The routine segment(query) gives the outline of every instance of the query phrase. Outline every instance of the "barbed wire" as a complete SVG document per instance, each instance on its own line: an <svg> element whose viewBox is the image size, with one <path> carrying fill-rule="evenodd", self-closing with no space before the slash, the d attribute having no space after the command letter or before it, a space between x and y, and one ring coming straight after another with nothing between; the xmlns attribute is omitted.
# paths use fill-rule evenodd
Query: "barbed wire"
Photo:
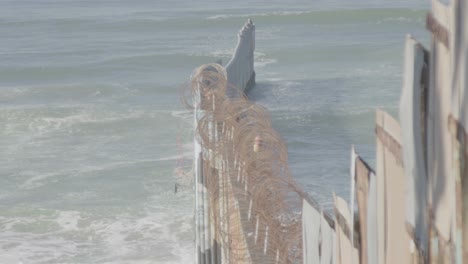
<svg viewBox="0 0 468 264"><path fill-rule="evenodd" d="M272 127L269 113L265 108L248 100L242 91L228 84L224 68L217 64L206 64L196 69L192 75L190 84L181 94L185 105L201 111L195 131L195 136L203 150L205 184L209 194L212 237L220 247L220 252L226 256L230 263L252 262L257 263L298 263L302 261L302 231L301 214L302 202L305 194L292 177L288 165L287 145L281 137ZM196 100L189 100L188 96Z"/></svg>

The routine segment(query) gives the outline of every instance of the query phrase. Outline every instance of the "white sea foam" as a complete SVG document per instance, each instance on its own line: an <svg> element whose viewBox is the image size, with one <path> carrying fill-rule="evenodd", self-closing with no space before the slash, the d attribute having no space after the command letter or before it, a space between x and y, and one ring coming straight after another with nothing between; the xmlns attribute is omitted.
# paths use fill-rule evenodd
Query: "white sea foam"
<svg viewBox="0 0 468 264"><path fill-rule="evenodd" d="M192 121L193 117L193 112L188 110L178 110L174 111L170 111L170 115L174 117L182 119L186 121Z"/></svg>
<svg viewBox="0 0 468 264"><path fill-rule="evenodd" d="M245 14L220 14L207 17L206 18L206 19L211 20L220 20L232 18L253 18L257 17L274 16L282 16L297 15L301 15L310 13L313 11L279 11L275 12L264 12Z"/></svg>
<svg viewBox="0 0 468 264"><path fill-rule="evenodd" d="M45 181L51 178L57 177L69 174L76 173L76 170L62 171L57 171L49 173L42 173L36 172L29 170L25 171L21 171L15 175L15 176L23 178L24 177L30 177L25 181L17 186L21 189L26 190L34 189L42 186L47 183Z"/></svg>
<svg viewBox="0 0 468 264"><path fill-rule="evenodd" d="M255 68L261 68L266 66L277 62L277 60L273 58L269 58L267 54L265 53L256 51L255 53L254 51L254 62Z"/></svg>
<svg viewBox="0 0 468 264"><path fill-rule="evenodd" d="M118 122L143 118L156 118L167 113L175 117L181 117L188 120L188 111L149 111L141 110L119 111L111 111L103 109L88 109L83 107L77 108L60 108L48 109L43 107L35 109L8 109L0 110L0 121L4 120L4 128L2 132L6 135L13 135L18 133L18 131L23 131L29 133L33 137L38 137L59 131L70 131L71 128L86 124L99 124L103 125Z"/></svg>
<svg viewBox="0 0 468 264"><path fill-rule="evenodd" d="M192 256L190 252L190 236L183 238L191 232L191 217L187 216L178 217L174 219L166 213L152 212L140 217L124 214L113 217L95 218L91 214L85 215L75 211L37 211L35 218L23 216L18 217L13 220L0 217L0 249L0 263L13 263L8 261L30 263L37 261L47 263L64 263L59 260L70 259L65 263L76 263L72 259L87 257L86 263L94 262L105 263L137 263L132 260L144 262L149 259L154 263L160 263L154 257L160 254L166 254L179 263L189 263ZM87 250L95 250L107 252L105 256L90 256ZM56 225L53 229L40 229L31 232L22 230L34 230L40 225ZM5 219L12 223L5 224ZM172 229L168 229L169 223Z"/></svg>
<svg viewBox="0 0 468 264"><path fill-rule="evenodd" d="M376 22L376 24L392 23L390 22L407 23L415 23L413 22L421 23L423 22L422 18L409 17L405 17L401 16L399 17L388 17L383 19Z"/></svg>
<svg viewBox="0 0 468 264"><path fill-rule="evenodd" d="M73 255L76 250L76 243L55 237L41 236L27 235L25 234L19 235L15 233L10 233L1 234L0 238L5 241L9 241L6 243L0 243L1 250L0 251L0 263L13 263L11 264L20 263L61 263L56 261L58 259Z"/></svg>
<svg viewBox="0 0 468 264"><path fill-rule="evenodd" d="M49 179L58 180L60 177L62 181L64 177L77 177L88 174L94 172L99 172L112 170L125 167L139 165L137 164L150 163L164 161L171 161L183 158L190 158L193 153L190 151L186 151L181 154L161 157L156 159L144 159L128 161L122 161L105 163L98 166L92 166L88 165L82 166L78 168L73 168L67 169L46 173L42 173L34 171L28 170L18 172L15 176L23 178L26 177L30 177L25 181L17 186L21 189L26 190L34 189L43 186L48 183Z"/></svg>
<svg viewBox="0 0 468 264"><path fill-rule="evenodd" d="M20 211L17 217L13 218L0 217L0 249L0 263L32 263L45 262L49 263L56 258L72 254L76 252L78 243L71 241L67 241L61 234L78 231L78 222L81 217L81 213L74 211L58 211L52 212L48 210L35 210L33 208L25 208ZM25 213L32 210L36 211L34 216L27 216ZM14 260L18 262L5 262L3 261Z"/></svg>
<svg viewBox="0 0 468 264"><path fill-rule="evenodd" d="M256 68L262 68L270 64L277 63L277 60L275 59L269 59L263 58L265 59L259 59L254 62Z"/></svg>
<svg viewBox="0 0 468 264"><path fill-rule="evenodd" d="M171 156L163 157L157 160L158 161L169 161L176 160L182 158L192 158L193 152L184 152L184 153L177 155L175 155Z"/></svg>
<svg viewBox="0 0 468 264"><path fill-rule="evenodd" d="M223 58L231 58L235 50L235 49L231 48L233 49L224 49L216 50L212 52L210 52L210 55L213 56ZM228 61L224 62L227 63L227 62Z"/></svg>
<svg viewBox="0 0 468 264"><path fill-rule="evenodd" d="M79 230L78 223L82 218L80 212L74 211L60 211L55 221L60 226L62 231L75 231Z"/></svg>
<svg viewBox="0 0 468 264"><path fill-rule="evenodd" d="M212 62L214 58L222 58L225 64L232 55L237 33L236 24L250 16L256 24L256 44L255 63L258 84L249 94L271 111L274 124L291 146L291 170L308 192L326 207L330 204L329 189L346 194L347 186L341 184L348 158L342 162L340 158L352 142L344 130L358 131L362 122L372 122L372 109L362 113L363 117L350 115L381 105L395 105L399 85L400 49L388 49L395 35L403 35L409 30L421 36L428 35L418 19L397 10L384 16L373 15L374 9L364 10L372 18L350 17L328 17L309 15L310 10L328 10L335 16L351 5L341 1L318 6L311 1L262 3L242 0L232 9L226 9L225 1L198 1L195 7L179 8L180 2L168 1L160 5L145 0L139 8L127 1L117 1L111 8L95 1L84 9L81 0L54 1L53 6L40 4L45 0L28 1L7 1L0 11L0 22L6 31L2 39L0 69L0 152L1 198L0 223L0 263L82 264L87 263L131 264L162 263L194 263L192 188L182 188L174 195L174 167L179 166L191 170L193 114L179 105L177 84L187 80L192 69L200 64ZM336 47L340 60L329 60L327 56L311 56L325 47ZM381 7L374 1L367 0L357 6ZM45 39L40 32L54 28L50 37ZM369 157L375 148L370 143L365 146ZM362 94L346 101L346 95L358 92ZM373 136L371 127L368 136L362 140L372 142ZM403 5L417 0L408 0L388 5ZM316 185L307 186L312 181L322 183L320 191ZM367 46L371 54L354 47ZM370 102L381 96L388 102ZM390 67L374 67L385 61ZM179 159L184 159L183 166L175 164ZM336 77L343 77L345 81L335 82ZM379 20L384 25L370 24ZM407 21L407 15L416 21ZM307 82L318 79L323 82Z"/></svg>
<svg viewBox="0 0 468 264"><path fill-rule="evenodd" d="M235 15L220 14L219 15L215 15L207 17L206 19L212 20L216 20L229 18L234 16Z"/></svg>

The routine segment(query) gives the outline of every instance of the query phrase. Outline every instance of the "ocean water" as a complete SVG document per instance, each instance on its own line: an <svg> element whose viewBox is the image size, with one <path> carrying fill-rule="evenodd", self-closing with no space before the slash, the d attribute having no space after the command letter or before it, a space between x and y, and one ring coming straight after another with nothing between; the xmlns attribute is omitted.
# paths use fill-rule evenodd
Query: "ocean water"
<svg viewBox="0 0 468 264"><path fill-rule="evenodd" d="M429 4L422 0L362 0L354 1L288 0L189 1L185 0L130 1L116 0L0 0L0 263L193 263L193 196L190 181L192 138L191 114L179 101L179 88L186 83L192 70L199 65L221 59L227 63L235 47L238 30L249 17L256 23L256 42L255 65L258 83L248 97L270 109L274 128L279 131L288 145L291 171L303 188L326 209L330 209L333 192L349 198L349 165L351 144L355 144L357 151L373 165L374 161L374 110L379 107L396 115L401 85L404 39L408 32L427 44L429 37L423 26ZM179 183L178 193L174 193L174 183Z"/></svg>

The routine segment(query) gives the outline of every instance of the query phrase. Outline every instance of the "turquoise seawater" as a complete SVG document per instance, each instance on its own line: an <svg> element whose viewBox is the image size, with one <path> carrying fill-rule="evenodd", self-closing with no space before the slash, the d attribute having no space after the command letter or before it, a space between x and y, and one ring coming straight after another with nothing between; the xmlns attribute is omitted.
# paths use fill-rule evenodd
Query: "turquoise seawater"
<svg viewBox="0 0 468 264"><path fill-rule="evenodd" d="M115 0L0 0L0 263L193 263L193 195L189 176L178 177L176 171L181 166L190 176L192 143L191 113L179 102L179 88L186 83L192 70L201 64L222 60L228 62L236 44L238 30L249 17L256 23L256 43L255 64L257 84L248 97L270 109L274 127L288 144L291 171L302 187L326 209L330 208L333 191L344 197L349 197L349 165L351 144L355 144L357 151L373 165L374 161L374 112L379 106L396 115L402 78L403 46L405 34L410 33L425 43L430 39L423 26L429 3L421 0L398 1L366 0L351 1L289 0L188 1L184 0L133 1ZM176 181L180 185L178 193L173 194Z"/></svg>

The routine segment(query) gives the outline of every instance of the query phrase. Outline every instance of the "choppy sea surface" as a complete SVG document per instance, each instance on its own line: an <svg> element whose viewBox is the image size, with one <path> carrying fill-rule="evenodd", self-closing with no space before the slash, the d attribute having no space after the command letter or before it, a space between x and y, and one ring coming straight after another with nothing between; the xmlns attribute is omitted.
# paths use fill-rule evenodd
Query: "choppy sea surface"
<svg viewBox="0 0 468 264"><path fill-rule="evenodd" d="M193 263L193 195L189 176L178 176L178 167L190 176L192 145L191 114L179 101L179 89L196 66L221 59L227 63L235 47L238 30L249 17L256 23L256 42L255 65L258 83L249 95L251 99L267 107L271 112L273 125L288 143L291 172L308 193L326 209L331 207L332 191L349 198L349 164L351 143L372 165L374 161L374 112L378 106L396 115L402 78L403 46L405 34L409 33L426 43L429 37L423 26L428 3L422 0L389 1L375 0L344 1L298 0L240 0L236 1L218 0L138 0L134 1L112 0L0 0L0 263ZM174 194L174 183L179 183L178 193Z"/></svg>

